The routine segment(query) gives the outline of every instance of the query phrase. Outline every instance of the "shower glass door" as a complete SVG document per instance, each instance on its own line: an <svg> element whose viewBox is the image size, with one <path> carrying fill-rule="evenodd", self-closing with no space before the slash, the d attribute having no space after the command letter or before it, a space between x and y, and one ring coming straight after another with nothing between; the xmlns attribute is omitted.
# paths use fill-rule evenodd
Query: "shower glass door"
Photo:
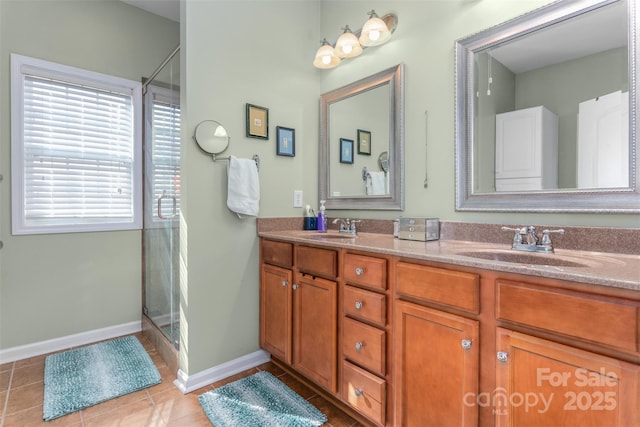
<svg viewBox="0 0 640 427"><path fill-rule="evenodd" d="M179 54L177 48L162 66L154 77L145 83L144 96L145 131L144 142L145 172L143 250L144 266L143 279L144 313L170 341L177 349L179 344L179 224L180 202L180 119Z"/></svg>

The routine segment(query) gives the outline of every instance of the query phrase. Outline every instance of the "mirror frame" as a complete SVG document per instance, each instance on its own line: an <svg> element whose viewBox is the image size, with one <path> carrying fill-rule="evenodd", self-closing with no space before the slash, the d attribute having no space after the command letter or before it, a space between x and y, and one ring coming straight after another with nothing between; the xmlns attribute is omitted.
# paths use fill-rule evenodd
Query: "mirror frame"
<svg viewBox="0 0 640 427"><path fill-rule="evenodd" d="M383 210L404 210L404 64L400 64L332 91L322 94L320 98L320 128L319 151L319 200L326 200L326 209L360 209ZM389 162L390 168L393 172L389 178L389 182L391 190L390 195L380 196L341 196L333 197L329 195L330 181L330 118L329 109L332 104L386 84L390 87L389 118L390 122L389 143Z"/></svg>
<svg viewBox="0 0 640 427"><path fill-rule="evenodd" d="M517 212L640 213L640 170L638 158L639 146L637 131L640 115L638 109L636 84L640 75L638 68L638 10L635 5L635 0L628 0L628 52L630 104L629 109L630 187L619 189L573 189L519 193L473 193L474 96L474 53L523 36L532 32L621 0L566 0L556 2L455 42L456 77L455 107L456 185L456 211Z"/></svg>

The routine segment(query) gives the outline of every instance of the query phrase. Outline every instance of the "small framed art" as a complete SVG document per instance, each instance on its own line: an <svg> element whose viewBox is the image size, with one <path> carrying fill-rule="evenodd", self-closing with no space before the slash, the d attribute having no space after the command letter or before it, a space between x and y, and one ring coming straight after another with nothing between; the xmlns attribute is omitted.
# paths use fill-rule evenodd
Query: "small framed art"
<svg viewBox="0 0 640 427"><path fill-rule="evenodd" d="M268 116L269 112L267 108L266 108L246 103L246 136L251 138L268 139L269 135L269 131Z"/></svg>
<svg viewBox="0 0 640 427"><path fill-rule="evenodd" d="M371 155L371 132L369 131L358 129L357 132L358 150L358 154Z"/></svg>
<svg viewBox="0 0 640 427"><path fill-rule="evenodd" d="M295 157L295 129L278 126L276 128L277 141L276 146L276 154L282 156L286 156Z"/></svg>
<svg viewBox="0 0 640 427"><path fill-rule="evenodd" d="M353 153L354 149L354 141L349 139L340 138L340 163L354 164L354 157Z"/></svg>

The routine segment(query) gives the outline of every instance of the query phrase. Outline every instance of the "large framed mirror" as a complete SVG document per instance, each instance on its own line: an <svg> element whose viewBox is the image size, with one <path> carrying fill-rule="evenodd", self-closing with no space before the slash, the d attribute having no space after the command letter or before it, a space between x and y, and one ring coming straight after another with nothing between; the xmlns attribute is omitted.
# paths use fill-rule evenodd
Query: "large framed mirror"
<svg viewBox="0 0 640 427"><path fill-rule="evenodd" d="M326 200L327 209L347 209L404 210L404 65L400 64L321 95L320 100L320 138L319 195L321 200ZM383 164L379 160L381 155L387 160Z"/></svg>
<svg viewBox="0 0 640 427"><path fill-rule="evenodd" d="M469 211L640 213L640 181L637 130L639 113L637 103L638 59L638 12L634 0L561 0L456 42L456 210Z"/></svg>

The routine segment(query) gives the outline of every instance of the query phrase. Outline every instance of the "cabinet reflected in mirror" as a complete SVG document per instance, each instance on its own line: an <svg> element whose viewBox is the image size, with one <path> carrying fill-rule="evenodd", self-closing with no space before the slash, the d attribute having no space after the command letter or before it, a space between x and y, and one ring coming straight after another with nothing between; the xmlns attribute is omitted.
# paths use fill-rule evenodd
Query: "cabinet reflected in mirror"
<svg viewBox="0 0 640 427"><path fill-rule="evenodd" d="M456 42L457 77L456 88L457 210L624 212L640 211L640 197L638 193L635 128L638 118L628 113L635 110L636 78L629 73L635 71L637 36L635 3L624 0L587 0L558 2Z"/></svg>
<svg viewBox="0 0 640 427"><path fill-rule="evenodd" d="M403 181L404 177L403 80L403 64L396 66L322 95L320 101L320 182L319 195L329 209L373 209L402 210L404 206L404 196Z"/></svg>

